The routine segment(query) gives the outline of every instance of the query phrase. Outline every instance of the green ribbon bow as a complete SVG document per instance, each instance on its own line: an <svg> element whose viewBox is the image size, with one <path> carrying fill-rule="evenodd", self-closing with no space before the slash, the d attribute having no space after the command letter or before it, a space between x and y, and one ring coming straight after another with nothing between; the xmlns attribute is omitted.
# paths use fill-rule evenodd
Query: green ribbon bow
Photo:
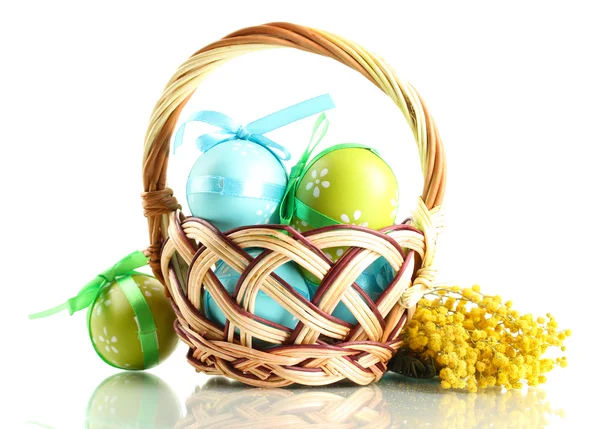
<svg viewBox="0 0 600 429"><path fill-rule="evenodd" d="M321 113L317 119L314 125L310 141L307 147L296 164L291 170L289 179L287 185L280 207L280 215L281 223L285 225L289 225L296 210L297 201L295 194L300 182L306 171L306 165L313 151L320 142L327 132L329 126L329 122L324 113Z"/></svg>
<svg viewBox="0 0 600 429"><path fill-rule="evenodd" d="M99 274L82 288L76 296L69 299L64 303L45 311L29 315L29 319L43 318L60 312L66 309L72 316L75 312L89 308L87 319L88 331L93 344L90 328L90 323L93 305L99 295L105 287L115 282L119 285L133 309L139 325L139 337L144 358L144 368L149 368L158 364L158 341L156 333L156 325L150 308L137 284L133 279L132 275L147 275L134 270L148 264L148 258L140 251L136 251L123 258L112 267ZM116 368L116 366L104 358L98 351L94 345L96 352L104 362Z"/></svg>
<svg viewBox="0 0 600 429"><path fill-rule="evenodd" d="M317 119L313 129L310 141L297 164L291 170L290 177L280 207L280 215L281 223L285 225L289 225L294 215L314 228L318 228L342 223L317 211L307 205L296 197L296 193L299 185L304 176L316 161L325 155L336 150L344 148L360 148L369 150L380 156L374 149L364 145L349 143L335 145L328 148L321 152L308 163L311 154L324 137L328 130L329 122L324 113L321 113Z"/></svg>

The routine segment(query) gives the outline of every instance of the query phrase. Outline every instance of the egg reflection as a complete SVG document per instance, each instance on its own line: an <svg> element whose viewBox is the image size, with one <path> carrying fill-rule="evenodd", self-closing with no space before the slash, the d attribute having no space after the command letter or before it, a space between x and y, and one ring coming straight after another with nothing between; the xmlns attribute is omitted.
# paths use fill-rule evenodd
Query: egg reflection
<svg viewBox="0 0 600 429"><path fill-rule="evenodd" d="M124 372L113 375L102 382L95 390L88 403L86 428L91 429L137 428L152 429L171 429L181 417L181 405L178 398L169 385L153 374L141 372Z"/></svg>

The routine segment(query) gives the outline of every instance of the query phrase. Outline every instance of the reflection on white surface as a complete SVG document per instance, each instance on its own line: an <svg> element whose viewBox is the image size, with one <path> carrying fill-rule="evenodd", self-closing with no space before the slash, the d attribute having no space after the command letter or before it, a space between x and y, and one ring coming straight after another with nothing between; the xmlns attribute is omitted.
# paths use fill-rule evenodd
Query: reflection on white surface
<svg viewBox="0 0 600 429"><path fill-rule="evenodd" d="M503 392L498 389L490 389L474 394L462 392L442 390L437 381L415 381L391 374L372 386L361 387L345 384L315 388L260 389L247 387L220 377L211 378L205 385L197 387L195 392L186 401L187 415L176 424L176 429L219 428L278 428L287 427L302 428L306 427L335 428L387 428L428 426L435 428L521 427L526 428L546 427L551 419L562 419L564 411L554 410L546 400L544 391L539 389Z"/></svg>
<svg viewBox="0 0 600 429"><path fill-rule="evenodd" d="M391 374L386 375L379 383L361 388L347 382L325 387L293 387L278 389L260 389L233 382L223 377L210 377L206 383L197 387L185 402L186 414L182 416L179 398L164 381L152 374L140 372L122 372L107 378L95 390L87 405L87 429L141 428L146 429L174 429L295 428L368 428L372 429L410 427L455 428L545 428L551 423L565 423L564 411L550 405L544 390L531 388L521 391L502 391L498 389L489 389L473 394L465 392L442 390L438 381L418 381ZM52 427L37 423L42 428Z"/></svg>
<svg viewBox="0 0 600 429"><path fill-rule="evenodd" d="M128 428L160 429L172 429L181 416L179 399L169 385L156 376L145 372L121 372L106 379L97 387L89 401L87 412L87 428L91 429Z"/></svg>

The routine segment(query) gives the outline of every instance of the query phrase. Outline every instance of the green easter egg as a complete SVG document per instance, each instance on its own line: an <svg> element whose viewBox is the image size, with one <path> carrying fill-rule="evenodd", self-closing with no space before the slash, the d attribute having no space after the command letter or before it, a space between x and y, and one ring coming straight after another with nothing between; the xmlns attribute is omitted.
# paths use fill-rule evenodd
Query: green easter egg
<svg viewBox="0 0 600 429"><path fill-rule="evenodd" d="M297 199L312 209L340 223L363 226L377 230L393 224L396 218L398 203L398 184L392 169L380 156L370 149L361 147L342 147L327 150L317 156L306 171L296 191ZM302 233L314 229L308 219L300 219L296 214L292 219L291 226ZM337 247L324 250L325 254L334 262L342 256L346 248ZM308 280L314 283L319 282L312 274L302 270Z"/></svg>
<svg viewBox="0 0 600 429"><path fill-rule="evenodd" d="M173 428L181 418L181 405L177 396L170 386L153 374L142 372L123 372L114 375L103 381L95 390L88 403L86 426L89 429L129 428L162 429Z"/></svg>
<svg viewBox="0 0 600 429"><path fill-rule="evenodd" d="M95 349L107 362L121 369L138 370L146 369L144 362L144 355L139 337L140 328L133 308L119 284L114 282L103 289L96 299L91 310L90 323L90 333ZM153 277L142 275L133 275L132 277L142 294L149 307L156 326L156 332L158 347L159 362L163 361L173 352L177 345L178 339L173 327L175 315L169 301L165 296L162 284Z"/></svg>

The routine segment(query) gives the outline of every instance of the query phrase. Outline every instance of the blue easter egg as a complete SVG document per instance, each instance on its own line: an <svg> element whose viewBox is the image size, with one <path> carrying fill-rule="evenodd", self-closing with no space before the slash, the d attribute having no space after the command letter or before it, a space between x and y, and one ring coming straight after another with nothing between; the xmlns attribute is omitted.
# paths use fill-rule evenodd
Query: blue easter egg
<svg viewBox="0 0 600 429"><path fill-rule="evenodd" d="M279 207L287 182L287 173L282 163L271 151L260 145L249 141L233 140L217 145L201 155L192 168L187 181L187 199L192 215L209 221L222 231L242 226L260 224L279 223Z"/></svg>
<svg viewBox="0 0 600 429"><path fill-rule="evenodd" d="M265 319L293 329L299 321L278 303L261 290L257 293L255 305L255 314ZM274 271L278 275L306 299L310 300L309 290L304 279L293 262L288 262ZM231 296L240 277L238 272L220 260L216 265L215 274L227 291ZM205 311L207 318L212 321L217 323L221 326L225 325L226 319L224 314L213 299L205 289L204 294ZM251 250L247 253L254 257L258 256L262 252L258 250ZM239 332L237 328L235 332Z"/></svg>
<svg viewBox="0 0 600 429"><path fill-rule="evenodd" d="M366 293L372 301L376 301L381 294L394 279L394 272L391 266L384 257L380 257L375 261L365 270L361 274L357 279L356 282ZM353 325L358 321L344 303L340 301L334 310L332 315ZM319 285L307 281L311 294L311 298L315 296Z"/></svg>

